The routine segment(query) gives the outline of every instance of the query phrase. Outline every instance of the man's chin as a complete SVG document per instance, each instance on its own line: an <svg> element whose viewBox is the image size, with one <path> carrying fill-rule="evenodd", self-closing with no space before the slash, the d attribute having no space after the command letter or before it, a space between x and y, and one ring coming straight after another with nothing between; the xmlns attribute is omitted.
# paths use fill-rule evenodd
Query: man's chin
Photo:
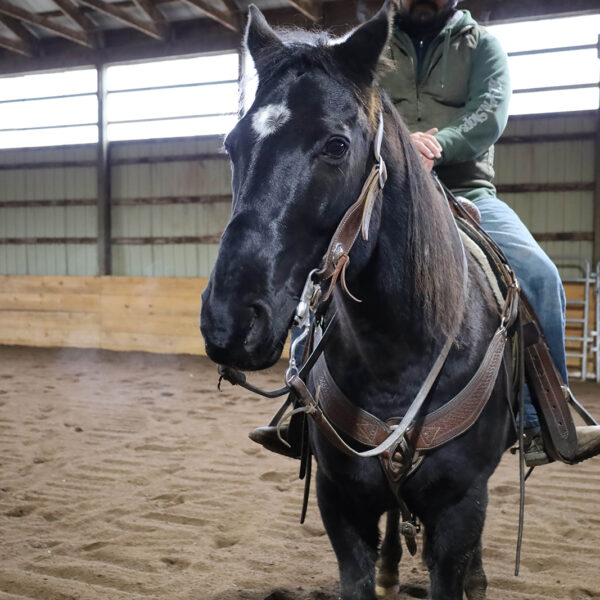
<svg viewBox="0 0 600 600"><path fill-rule="evenodd" d="M423 0L414 4L410 7L410 13L411 17L420 19L426 17L430 17L435 16L438 12L438 8L435 2L431 2L427 0Z"/></svg>
<svg viewBox="0 0 600 600"><path fill-rule="evenodd" d="M426 26L432 23L436 20L437 14L436 12L429 10L421 10L417 11L413 11L410 16L413 23Z"/></svg>
<svg viewBox="0 0 600 600"><path fill-rule="evenodd" d="M410 7L410 12L403 10L398 11L398 18L400 19L401 27L411 35L436 35L444 26L450 16L454 11L452 3L448 3L444 8L439 8L435 3L426 0L415 4Z"/></svg>

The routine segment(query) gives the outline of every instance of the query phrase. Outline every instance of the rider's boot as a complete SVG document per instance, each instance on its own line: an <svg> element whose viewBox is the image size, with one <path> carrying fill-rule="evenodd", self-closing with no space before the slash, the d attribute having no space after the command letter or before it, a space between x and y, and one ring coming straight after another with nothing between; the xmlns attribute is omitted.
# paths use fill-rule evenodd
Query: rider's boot
<svg viewBox="0 0 600 600"><path fill-rule="evenodd" d="M577 450L573 462L577 463L600 454L600 425L576 426L577 442ZM543 442L541 432L533 434L526 432L525 449L524 455L527 466L533 467L549 463L551 460L544 450Z"/></svg>
<svg viewBox="0 0 600 600"><path fill-rule="evenodd" d="M296 437L290 435L290 426L286 424L281 426L278 431L287 444L281 441L278 435L276 426L265 426L254 429L249 434L249 438L253 441L261 445L267 450L292 458L300 458L300 445Z"/></svg>
<svg viewBox="0 0 600 600"><path fill-rule="evenodd" d="M284 441L282 441L278 435L277 426L273 425L269 425L252 430L249 434L249 438L253 441L261 445L270 451L292 458L300 458L301 454L304 423L304 415L297 414L292 416L288 423L283 424L279 428L279 433Z"/></svg>

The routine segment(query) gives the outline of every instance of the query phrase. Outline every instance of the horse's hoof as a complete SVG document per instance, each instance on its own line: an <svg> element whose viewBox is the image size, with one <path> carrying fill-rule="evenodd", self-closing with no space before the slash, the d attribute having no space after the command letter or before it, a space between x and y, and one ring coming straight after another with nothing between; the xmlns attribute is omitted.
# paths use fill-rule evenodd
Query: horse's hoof
<svg viewBox="0 0 600 600"><path fill-rule="evenodd" d="M376 596L379 598L385 598L397 594L399 591L399 584L395 584L390 586L385 586L376 584L375 588Z"/></svg>

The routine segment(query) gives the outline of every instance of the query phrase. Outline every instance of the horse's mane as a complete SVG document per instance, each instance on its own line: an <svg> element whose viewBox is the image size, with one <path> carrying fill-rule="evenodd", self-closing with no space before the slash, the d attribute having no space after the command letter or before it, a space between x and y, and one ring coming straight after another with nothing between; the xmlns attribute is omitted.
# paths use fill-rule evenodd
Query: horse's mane
<svg viewBox="0 0 600 600"><path fill-rule="evenodd" d="M386 118L385 146L383 152L394 157L398 167L403 173L398 179L398 189L393 191L399 195L393 200L400 202L410 201L404 226L406 230L405 246L402 250L408 276L414 283L414 291L422 306L426 326L436 337L453 335L465 308L465 300L463 290L463 276L462 253L457 250L457 235L447 202L435 183L422 166L421 159L413 145L409 132L386 93L380 92Z"/></svg>
<svg viewBox="0 0 600 600"><path fill-rule="evenodd" d="M336 65L330 50L332 45L342 43L345 38L334 38L326 31L309 31L295 28L277 29L277 34L284 44L284 50L273 53L268 64L262 68L263 74L259 82L259 92L281 77L291 68L300 65L306 68L319 68L335 79L351 87L366 116L371 136L376 132L379 109L386 115L383 155L391 156L405 176L398 178L397 202L411 200L406 221L397 225L406 228L405 247L401 249L404 263L407 267L406 275L413 281L415 294L423 310L426 328L436 337L453 335L464 309L462 277L462 257L455 251L450 251L456 245L456 234L446 201L422 166L420 157L414 148L408 130L389 98L375 83L370 88L361 89L344 76ZM378 68L379 75L390 69L390 63L383 52ZM391 161L388 157L388 169Z"/></svg>

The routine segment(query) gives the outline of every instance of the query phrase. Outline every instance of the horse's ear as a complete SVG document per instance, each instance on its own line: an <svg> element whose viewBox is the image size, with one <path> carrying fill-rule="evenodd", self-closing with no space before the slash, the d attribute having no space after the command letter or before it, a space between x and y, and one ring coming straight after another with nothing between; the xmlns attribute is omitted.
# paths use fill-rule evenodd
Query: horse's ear
<svg viewBox="0 0 600 600"><path fill-rule="evenodd" d="M252 3L249 7L249 16L245 34L245 46L253 59L256 69L260 73L261 69L266 62L269 56L275 51L283 47L283 43L267 22L261 11Z"/></svg>
<svg viewBox="0 0 600 600"><path fill-rule="evenodd" d="M387 44L391 30L393 5L391 0L386 0L381 9L368 21L354 30L350 36L340 44L333 46L334 56L343 69L355 83L362 87L370 86L374 79L380 57Z"/></svg>

